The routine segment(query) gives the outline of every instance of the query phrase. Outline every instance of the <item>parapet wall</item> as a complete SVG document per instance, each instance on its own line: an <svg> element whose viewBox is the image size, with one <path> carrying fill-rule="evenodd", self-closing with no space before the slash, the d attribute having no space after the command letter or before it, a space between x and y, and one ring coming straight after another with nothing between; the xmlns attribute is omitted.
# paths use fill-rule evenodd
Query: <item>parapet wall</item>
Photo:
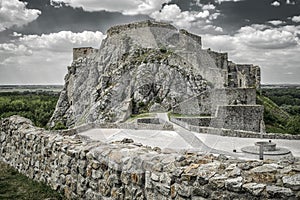
<svg viewBox="0 0 300 200"><path fill-rule="evenodd" d="M221 128L208 127L207 124L211 124L209 118L201 118L203 119L195 118L190 118L186 117L186 118L171 117L170 121L183 127L184 127L189 130L194 132L201 133L217 135L233 137L254 138L276 139L298 140L300 140L300 135L285 134L271 133L263 133L250 131L236 130ZM205 124L202 126L200 125Z"/></svg>
<svg viewBox="0 0 300 200"><path fill-rule="evenodd" d="M170 24L166 23L153 21L150 20L139 22L127 24L115 26L108 29L107 34L109 37L122 32L125 31L132 29L142 28L149 27L153 27L166 28L172 30L177 30L175 27Z"/></svg>
<svg viewBox="0 0 300 200"><path fill-rule="evenodd" d="M184 152L178 153L170 151L163 151L158 148L145 147L127 140L110 144L104 144L98 141L91 141L86 138L75 136L64 136L35 127L28 119L14 116L0 121L0 158L14 167L20 172L35 180L47 183L54 189L60 191L69 199L205 199L299 199L300 161L288 159L284 159L279 162L265 161L244 161L225 157L221 155L217 156L207 153L203 154L195 152Z"/></svg>

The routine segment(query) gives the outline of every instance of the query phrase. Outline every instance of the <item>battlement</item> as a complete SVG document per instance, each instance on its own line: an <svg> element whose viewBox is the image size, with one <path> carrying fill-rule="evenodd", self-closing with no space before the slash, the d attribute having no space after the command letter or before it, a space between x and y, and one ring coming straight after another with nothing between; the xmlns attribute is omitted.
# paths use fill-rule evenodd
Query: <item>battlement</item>
<svg viewBox="0 0 300 200"><path fill-rule="evenodd" d="M78 48L73 48L73 60L77 60L80 57L85 57L90 54L95 52L98 51L98 50L91 47L80 47Z"/></svg>
<svg viewBox="0 0 300 200"><path fill-rule="evenodd" d="M183 29L181 29L178 31L182 34L187 36L191 38L200 45L202 46L201 36L196 35L189 32Z"/></svg>
<svg viewBox="0 0 300 200"><path fill-rule="evenodd" d="M112 36L120 33L127 30L140 28L149 27L156 27L165 28L173 30L178 30L172 25L167 23L154 21L150 20L145 21L133 23L120 25L114 26L109 29L108 28L107 34L108 36Z"/></svg>

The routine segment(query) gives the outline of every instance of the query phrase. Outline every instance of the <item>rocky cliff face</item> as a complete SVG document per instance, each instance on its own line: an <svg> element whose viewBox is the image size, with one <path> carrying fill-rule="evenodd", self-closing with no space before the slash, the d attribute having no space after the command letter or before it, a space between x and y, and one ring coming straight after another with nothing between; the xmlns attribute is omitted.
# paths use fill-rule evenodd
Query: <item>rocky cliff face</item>
<svg viewBox="0 0 300 200"><path fill-rule="evenodd" d="M221 54L207 50L203 50L201 44L201 38L184 30L178 30L170 24L147 21L113 27L107 31L107 38L103 40L99 50L88 48L82 48L74 49L74 59L65 78L65 85L50 123L51 127L60 121L69 127L91 122L121 122L125 120L132 114L154 111L169 111L176 105L191 98L212 87L224 87L228 81L228 67L227 54Z"/></svg>

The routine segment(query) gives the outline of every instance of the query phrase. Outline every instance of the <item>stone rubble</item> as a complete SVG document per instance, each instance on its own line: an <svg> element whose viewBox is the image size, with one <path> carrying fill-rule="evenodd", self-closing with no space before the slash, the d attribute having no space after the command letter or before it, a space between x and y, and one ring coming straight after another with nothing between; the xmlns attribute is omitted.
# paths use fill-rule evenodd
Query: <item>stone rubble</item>
<svg viewBox="0 0 300 200"><path fill-rule="evenodd" d="M69 199L205 199L300 199L300 175L299 171L300 161L296 159L292 162L283 160L279 162L268 160L263 161L251 160L242 160L200 152L159 152L150 147L140 145L129 139L109 144L91 140L75 135L71 136L61 135L57 133L34 127L28 119L16 116L0 120L0 158L30 178L50 185L53 189L61 192Z"/></svg>

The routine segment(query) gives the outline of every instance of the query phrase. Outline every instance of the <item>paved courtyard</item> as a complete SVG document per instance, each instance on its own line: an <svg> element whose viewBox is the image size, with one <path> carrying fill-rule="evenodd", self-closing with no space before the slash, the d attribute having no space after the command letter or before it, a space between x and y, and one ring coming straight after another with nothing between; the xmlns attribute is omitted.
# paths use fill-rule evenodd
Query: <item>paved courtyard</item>
<svg viewBox="0 0 300 200"><path fill-rule="evenodd" d="M241 151L242 147L254 145L254 143L261 140L257 138L247 138L229 137L191 132L188 131L191 139L188 141L181 136L183 135L175 131L142 130L116 129L91 129L84 132L80 133L80 135L84 135L90 137L91 139L98 140L109 143L115 141L119 141L125 138L130 138L134 140L134 142L139 143L153 147L158 147L162 149L172 149L176 151L185 150L195 150L208 152L215 153L226 153L230 155L239 157L241 158L256 159L259 157L256 155L246 154ZM289 149L295 157L300 157L300 140L291 140L275 139L271 141L276 143L277 147L281 147ZM233 153L234 148L238 152Z"/></svg>

